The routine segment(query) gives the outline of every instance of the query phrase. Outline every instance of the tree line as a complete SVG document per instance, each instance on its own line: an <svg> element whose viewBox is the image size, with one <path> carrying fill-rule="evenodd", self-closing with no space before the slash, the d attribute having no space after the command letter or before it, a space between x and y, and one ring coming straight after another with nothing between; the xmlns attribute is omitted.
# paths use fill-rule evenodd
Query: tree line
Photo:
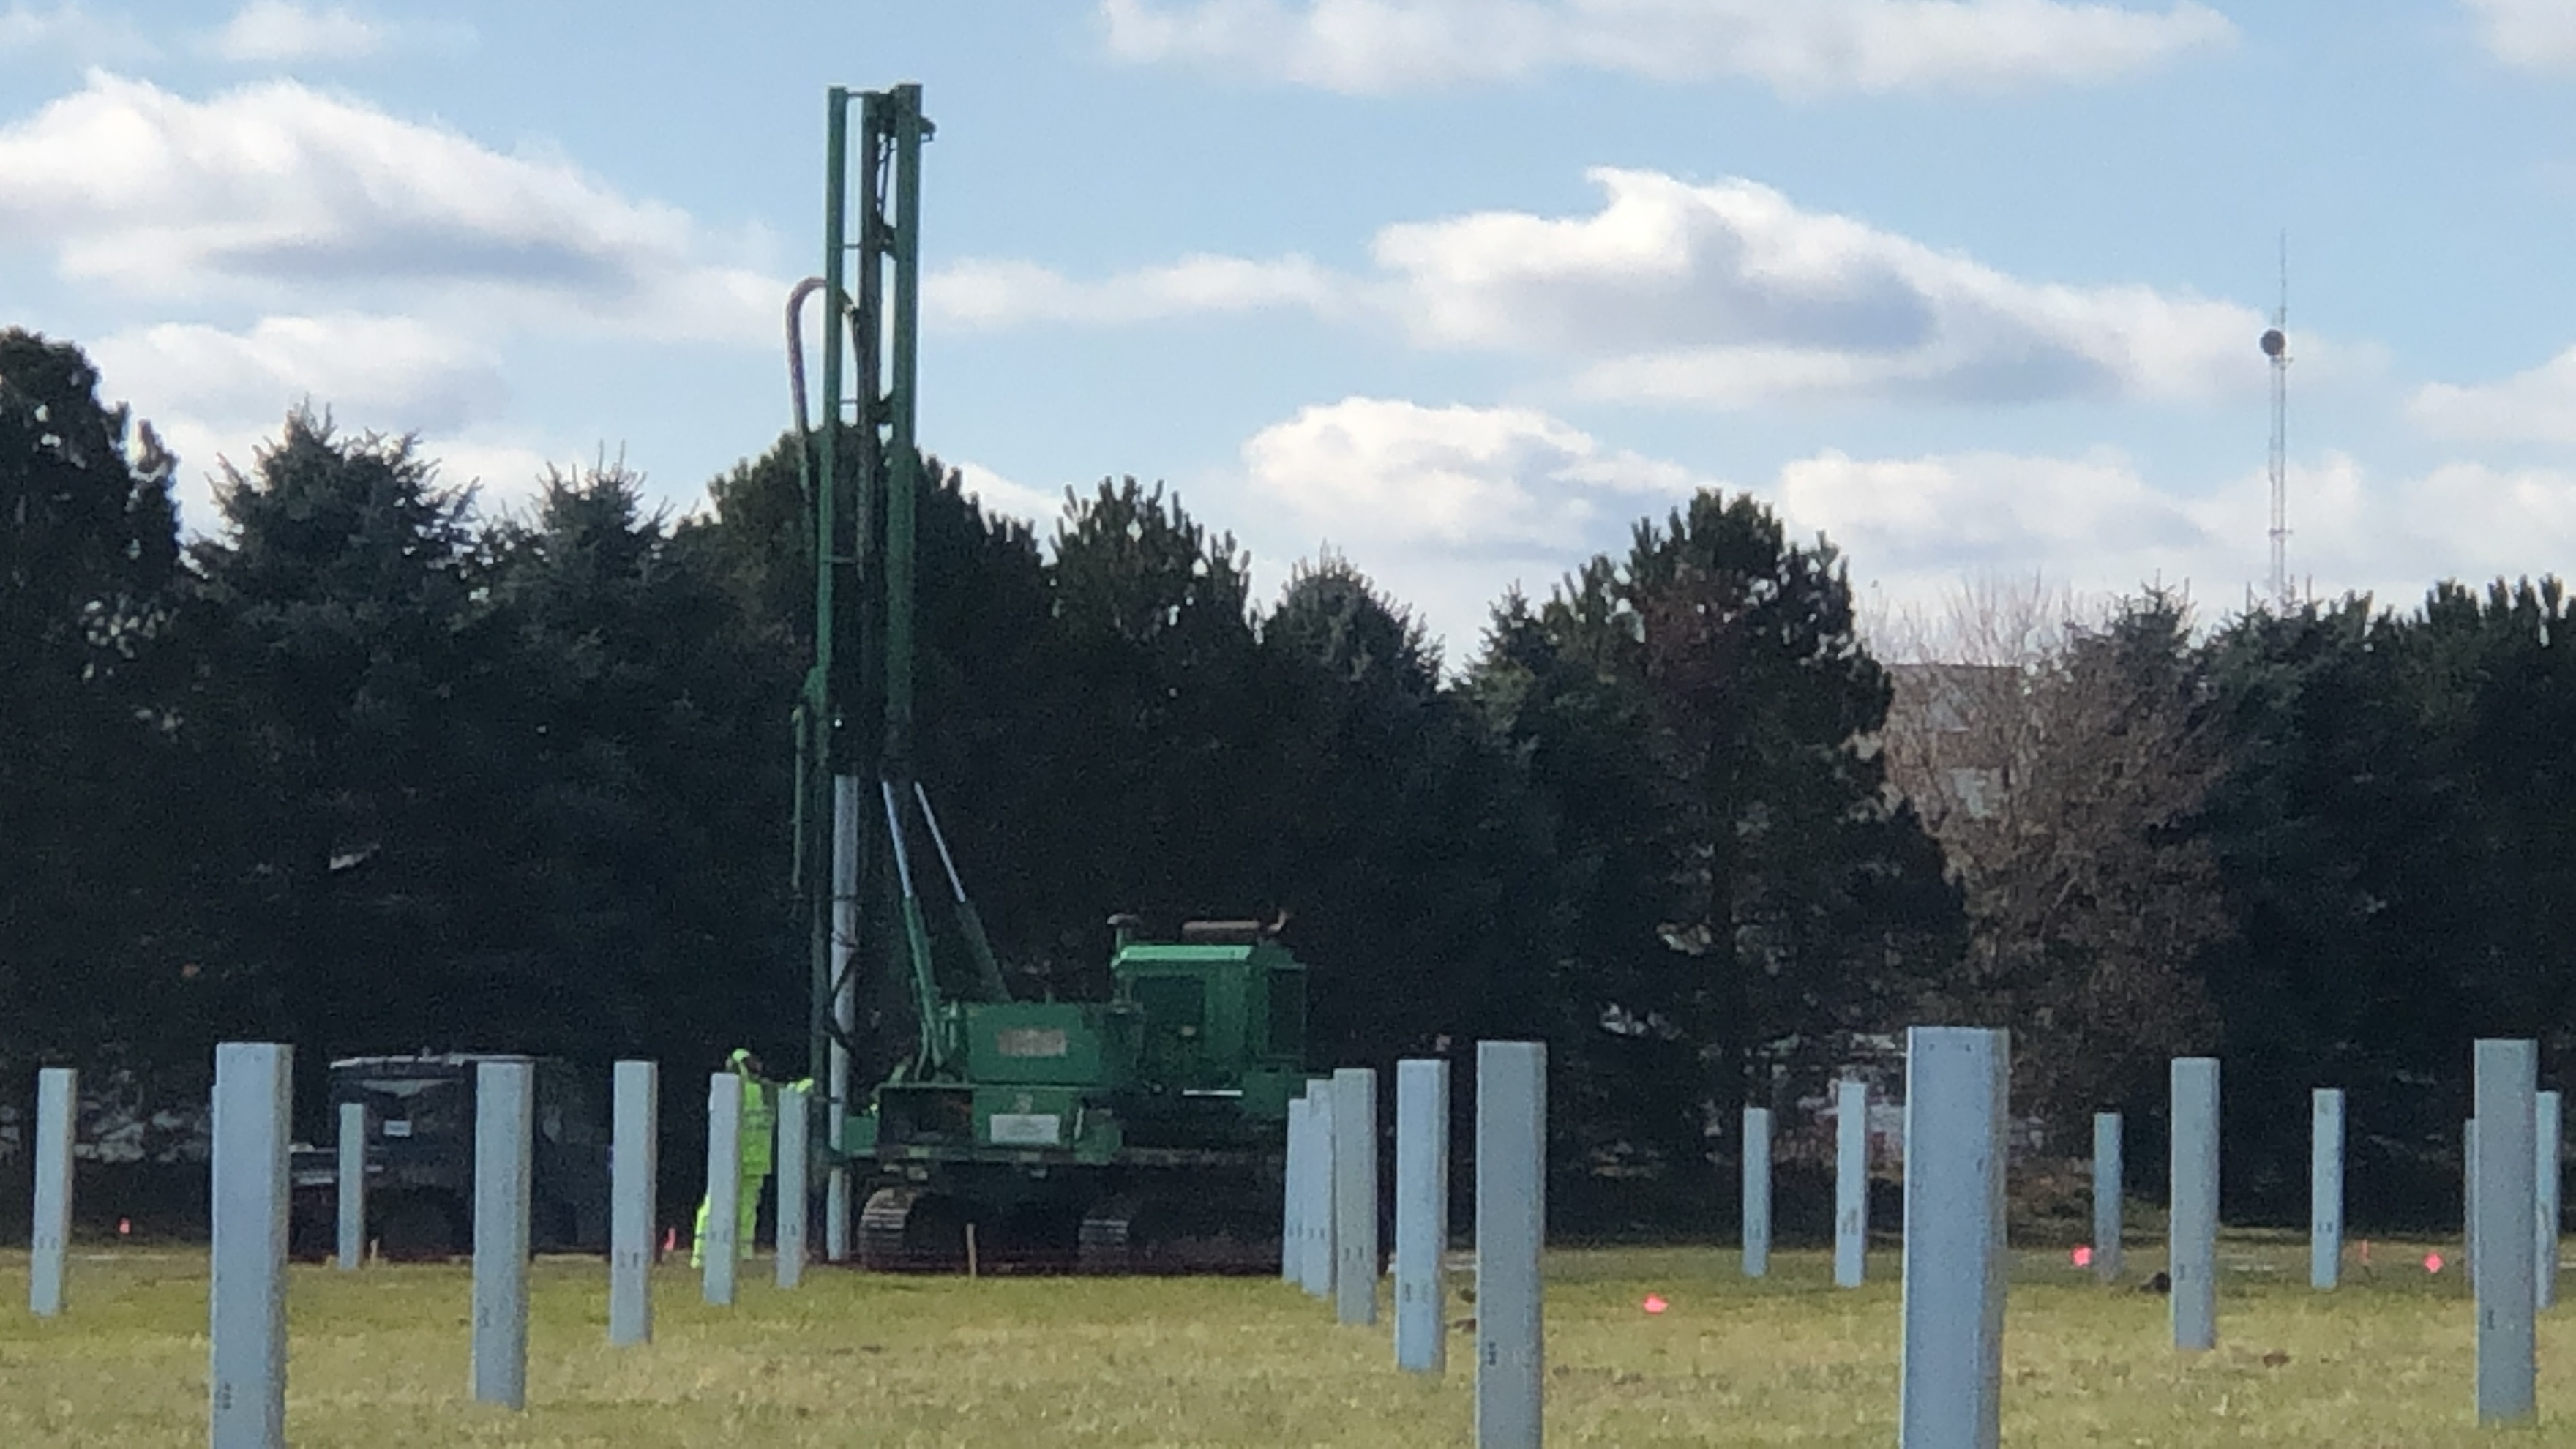
<svg viewBox="0 0 2576 1449"><path fill-rule="evenodd" d="M2182 600L2152 591L1976 669L1880 659L1833 546L1794 539L1757 499L1702 492L1536 598L1505 596L1469 656L1445 660L1407 608L1337 556L1297 564L1276 599L1255 598L1244 551L1162 489L1119 478L1068 496L1048 535L979 507L934 460L920 511L919 763L998 953L1020 988L1077 997L1105 991L1110 917L1276 916L1311 969L1316 1060L1380 1064L1508 1035L1549 1041L1560 1222L1612 1229L1724 1218L1738 1106L1794 1103L1915 1020L2013 1027L2016 1102L2076 1154L2091 1111L2122 1108L2154 1132L2170 1054L2214 1050L2227 1058L2229 1193L2240 1211L2281 1211L2302 1192L2307 1087L2351 1090L2356 1221L2425 1210L2452 1183L2473 1036L2538 1035L2555 1062L2570 1030L2576 768L2564 762L2576 695L2557 583L2440 588L2403 616L2360 598L2196 626ZM329 1057L424 1048L650 1056L692 1070L743 1044L780 1063L801 1058L806 964L790 891L791 711L812 646L811 561L791 438L730 469L686 515L653 508L622 462L547 475L528 508L486 510L408 436L350 433L301 410L246 465L215 468L218 527L183 540L170 494L179 463L71 344L0 330L0 1082L58 1060L193 1094L218 1038L294 1041L310 1106Z"/></svg>

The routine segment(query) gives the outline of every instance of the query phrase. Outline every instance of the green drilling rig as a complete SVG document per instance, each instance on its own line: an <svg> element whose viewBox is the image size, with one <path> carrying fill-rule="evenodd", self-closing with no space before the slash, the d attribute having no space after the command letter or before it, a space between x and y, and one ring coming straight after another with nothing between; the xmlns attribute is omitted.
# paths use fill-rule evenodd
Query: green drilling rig
<svg viewBox="0 0 2576 1449"><path fill-rule="evenodd" d="M915 436L921 146L933 133L916 84L882 91L829 91L824 273L799 284L788 302L788 342L802 485L815 547L815 656L796 711L795 876L810 941L809 1075L818 1086L828 1252L880 1270L1037 1265L1113 1272L1276 1268L1286 1103L1305 1086L1306 970L1268 927L1249 921L1188 922L1175 940L1145 940L1133 917L1117 917L1109 1001L1014 1000L914 763L915 517L925 472ZM861 982L903 984L912 1042L879 1082L854 1084ZM808 416L801 318L820 293L822 426ZM946 929L934 932L922 886L935 857L931 888Z"/></svg>

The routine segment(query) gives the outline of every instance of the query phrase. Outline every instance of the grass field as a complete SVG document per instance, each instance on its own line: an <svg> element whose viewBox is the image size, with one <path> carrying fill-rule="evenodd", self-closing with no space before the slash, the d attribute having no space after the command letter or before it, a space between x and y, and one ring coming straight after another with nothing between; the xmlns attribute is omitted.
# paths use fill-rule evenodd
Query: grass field
<svg viewBox="0 0 2576 1449"><path fill-rule="evenodd" d="M676 1264L657 1281L657 1342L621 1352L605 1346L604 1266L592 1260L544 1260L536 1266L528 1412L513 1415L466 1401L469 1277L466 1267L296 1268L291 1300L290 1440L299 1446L600 1445L631 1449L686 1445L1437 1446L1471 1441L1470 1336L1452 1333L1452 1373L1432 1381L1394 1371L1387 1328L1341 1329L1323 1305L1274 1280L892 1279L818 1270L795 1295L776 1293L759 1264L734 1310L708 1310ZM2471 1309L2457 1269L2427 1275L2421 1246L2375 1245L2376 1272L2329 1296L2309 1291L2299 1243L2232 1236L2222 1246L2221 1348L2188 1358L2170 1351L2165 1299L2095 1285L2058 1254L2021 1256L2007 1314L2005 1441L2021 1445L2284 1446L2415 1449L2497 1442L2471 1422ZM1893 1444L1899 1305L1895 1251L1873 1253L1869 1288L1835 1292L1823 1254L1779 1254L1766 1284L1740 1279L1732 1250L1645 1249L1556 1252L1549 1259L1547 1427L1552 1444L1882 1446ZM0 1260L0 1445L202 1445L205 1433L205 1289L202 1254L139 1250L76 1258L65 1317L41 1324L24 1313L24 1255ZM2576 1442L2576 1331L2544 1318L2540 1336L2542 1425L2522 1442ZM2133 1276L2161 1266L2149 1249L2131 1252ZM1649 1291L1671 1303L1659 1317L1640 1310Z"/></svg>

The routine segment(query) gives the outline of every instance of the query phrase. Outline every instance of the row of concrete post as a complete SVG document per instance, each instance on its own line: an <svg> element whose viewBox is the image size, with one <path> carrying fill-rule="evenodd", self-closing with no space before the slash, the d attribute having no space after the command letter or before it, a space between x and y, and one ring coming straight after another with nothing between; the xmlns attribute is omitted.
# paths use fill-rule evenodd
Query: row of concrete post
<svg viewBox="0 0 2576 1449"><path fill-rule="evenodd" d="M2217 1064L2213 1058L2180 1059L2174 1065L2174 1203L2182 1237L2214 1240L2216 1218ZM1869 1223L1865 1084L1845 1079L1836 1086L1836 1198L1833 1266L1838 1287L1862 1284ZM2311 1255L2311 1285L2323 1290L2338 1286L2343 1243L2344 1093L2338 1088L2313 1092ZM2092 1268L2106 1282L2122 1274L2123 1126L2121 1113L2104 1112L2094 1118ZM1742 1124L1742 1257L1745 1276L1766 1276L1771 1242L1772 1112L1757 1107L1744 1109ZM2562 1098L2554 1091L2536 1095L2535 1165L2541 1254L2536 1267L2535 1301L2544 1309L2554 1305L2556 1294L2556 1236L2560 1218ZM2195 1286L2185 1294L2186 1320L2176 1340L2184 1347L2206 1346L2197 1286L2209 1277L2192 1261L2174 1279ZM2477 1122L2466 1123L2465 1179L2469 1244L2475 1245Z"/></svg>
<svg viewBox="0 0 2576 1449"><path fill-rule="evenodd" d="M2481 1422L2515 1422L2536 1415L2535 1315L2555 1303L2559 1240L2562 1101L2559 1093L2537 1091L2537 1044L2527 1040L2481 1040L2474 1046L2475 1116L2465 1132L2465 1233L2478 1328L2475 1398ZM2219 1064L2212 1058L2185 1058L2172 1063L2169 1267L2175 1347L2204 1351L2216 1345L2215 1251L2219 1194ZM2338 1287L2342 1258L2346 1130L2344 1093L2337 1088L2312 1093L2311 1284L2320 1291ZM2119 1273L2121 1177L2119 1162L2120 1118L2108 1113L2096 1117L2094 1254L2097 1270L2107 1277Z"/></svg>
<svg viewBox="0 0 2576 1449"><path fill-rule="evenodd" d="M217 1049L213 1133L210 1420L213 1449L274 1449L284 1443L285 1293L289 1201L288 1154L292 1048L275 1044L224 1044ZM470 1385L475 1400L523 1408L526 1394L530 1182L534 1071L531 1061L503 1058L477 1065ZM658 1171L659 1081L655 1063L626 1060L615 1065L608 1334L614 1344L649 1342ZM740 1249L736 1236L742 1078L724 1071L709 1077L709 1204L701 1289L711 1305L733 1302ZM803 1089L786 1088L778 1115L779 1232L776 1271L780 1287L796 1287L804 1262L808 1106ZM339 1265L356 1267L364 1224L364 1108L352 1104L341 1112ZM52 1240L40 1221L39 1248Z"/></svg>
<svg viewBox="0 0 2576 1449"><path fill-rule="evenodd" d="M1545 1225L1545 1048L1537 1043L1485 1042L1477 1050L1475 1226L1476 1260L1476 1441L1481 1449L1533 1449L1541 1442L1543 1312L1538 1263ZM1283 1210L1283 1278L1333 1302L1340 1323L1374 1325L1380 1273L1377 1074L1371 1069L1345 1068L1290 1102ZM1444 1263L1448 1239L1450 1073L1444 1060L1405 1060L1397 1068L1394 1245L1395 1359L1403 1370L1438 1374L1447 1366Z"/></svg>
<svg viewBox="0 0 2576 1449"><path fill-rule="evenodd" d="M1999 1429L2008 1050L2004 1032L1919 1027L1908 1034L1905 1216L1904 1333L1900 1391L1900 1446L1921 1449L1995 1445ZM1545 1054L1537 1043L1480 1043L1477 1056L1475 1225L1476 1443L1483 1449L1533 1449L1542 1442L1544 1321L1539 1259L1545 1228ZM1334 1302L1341 1323L1374 1324L1377 1280L1376 1077L1367 1069L1344 1069L1291 1103L1283 1213L1283 1278ZM1411 1060L1398 1064L1394 1263L1397 1363L1405 1370L1439 1373L1445 1364L1443 1256L1446 1246L1448 1077L1444 1062ZM1769 1207L1768 1114L1749 1113L1746 1190L1747 1272L1764 1271ZM1845 1090L1843 1164L1865 1166L1866 1107ZM1866 1200L1844 1193L1837 1212L1838 1238L1866 1233Z"/></svg>
<svg viewBox="0 0 2576 1449"><path fill-rule="evenodd" d="M1838 1287L1857 1288L1865 1282L1870 1223L1868 1185L1871 1161L1867 1084L1853 1078L1835 1083L1835 1209L1833 1222L1834 1280ZM1742 1270L1747 1277L1767 1277L1772 1239L1772 1185L1773 1119L1769 1108L1747 1107L1742 1114L1741 1242Z"/></svg>
<svg viewBox="0 0 2576 1449"><path fill-rule="evenodd" d="M2002 1306L2006 1040L2001 1032L1922 1027L1908 1033L1902 1445L1993 1445ZM214 1133L211 1410L216 1448L282 1443L290 1047L227 1043L217 1050ZM2526 1419L2535 1412L2534 1314L2554 1302L2560 1096L2537 1091L2534 1042L2479 1041L2468 1192L2479 1331L2477 1402L2482 1421ZM1478 1049L1476 1237L1479 1445L1538 1444L1542 1351L1538 1253L1544 1230L1544 1047L1484 1042ZM1377 1096L1374 1072L1346 1068L1290 1105L1282 1274L1334 1302L1343 1323L1374 1323L1378 1271ZM471 1387L478 1401L524 1404L532 1064L503 1058L478 1066ZM1397 1076L1396 1353L1401 1368L1434 1373L1445 1367L1448 1075L1444 1061L1405 1061ZM2213 1058L2181 1058L2172 1065L2170 1286L2176 1347L2214 1348L2220 1068ZM616 1069L609 1336L621 1345L649 1340L659 1088L654 1063L620 1062ZM70 1210L74 1072L52 1068L39 1075L31 1307L59 1313ZM722 1072L710 1077L709 1205L703 1292L716 1305L734 1298L741 1078ZM2311 1282L2334 1287L2341 1259L2343 1094L2321 1088L2313 1099ZM1866 1097L1857 1082L1838 1091L1837 1282L1857 1283L1866 1227ZM806 1157L804 1093L790 1088L781 1109L778 1282L794 1287L804 1265ZM2116 1113L2095 1120L2095 1267L2107 1277L2120 1271L2121 1129ZM1745 1272L1765 1271L1769 1240L1769 1113L1754 1108L1745 1117ZM354 1267L364 1218L363 1107L342 1112L340 1263Z"/></svg>
<svg viewBox="0 0 2576 1449"><path fill-rule="evenodd" d="M1909 1034L1905 1142L1905 1315L1900 1446L1996 1445L2004 1256L2005 1048L2003 1034L1920 1027ZM2480 1041L2475 1050L2476 1116L2468 1126L2468 1234L2478 1330L2476 1405L2481 1422L2516 1422L2536 1415L2535 1312L2555 1304L2562 1098L2537 1091L2535 1042ZM2219 1062L2185 1057L2171 1064L2168 1277L2172 1334L2177 1349L2208 1350L2216 1345L2216 1240L2219 1223ZM2320 1089L2313 1097L2311 1280L2320 1289L2336 1287L2342 1254L2344 1101L2340 1090ZM1865 1088L1847 1080L1837 1090L1836 1282L1858 1284L1867 1228ZM2103 1113L2095 1120L2093 1265L2106 1280L2121 1273L2122 1141L2119 1114ZM1766 1273L1770 1242L1770 1113L1757 1107L1744 1113L1743 1270L1752 1277Z"/></svg>

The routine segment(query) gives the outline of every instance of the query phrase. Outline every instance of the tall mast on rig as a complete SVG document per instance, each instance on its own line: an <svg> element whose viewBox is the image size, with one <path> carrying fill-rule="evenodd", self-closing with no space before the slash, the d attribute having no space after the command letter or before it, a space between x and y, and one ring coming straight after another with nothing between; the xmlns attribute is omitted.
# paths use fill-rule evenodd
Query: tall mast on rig
<svg viewBox="0 0 2576 1449"><path fill-rule="evenodd" d="M795 712L794 878L809 949L808 1076L823 1089L826 1147L836 1151L853 1102L852 1059L858 1016L858 976L866 956L907 962L920 1005L921 1061L939 1056L928 1004L935 987L917 906L906 889L898 905L888 867L904 865L895 802L911 793L915 507L922 471L914 432L921 147L934 130L922 113L919 85L868 92L833 86L828 93L823 269L794 290L788 304L788 336L800 478L815 566L814 655ZM804 303L821 293L821 413L808 413L800 323ZM851 1224L845 1173L836 1163L827 1192L827 1244L832 1258L842 1257ZM869 823L882 800L887 816L883 833Z"/></svg>
<svg viewBox="0 0 2576 1449"><path fill-rule="evenodd" d="M915 763L915 676L918 506L928 481L916 436L922 147L936 132L922 112L922 87L908 83L880 91L828 91L823 270L792 289L786 332L799 472L815 572L813 656L795 711L794 886L808 951L807 1075L822 1088L824 1143L832 1164L826 1191L826 1255L844 1257L852 1223L845 1136L856 1106L861 983L909 984L915 1043L903 1060L871 1068L917 1079L947 1073L959 1044L941 1016L958 992L940 981L922 890L942 896L974 971L965 999L1007 1003L1010 995ZM820 420L808 407L802 325L806 302L821 295ZM916 872L914 841L932 846Z"/></svg>

